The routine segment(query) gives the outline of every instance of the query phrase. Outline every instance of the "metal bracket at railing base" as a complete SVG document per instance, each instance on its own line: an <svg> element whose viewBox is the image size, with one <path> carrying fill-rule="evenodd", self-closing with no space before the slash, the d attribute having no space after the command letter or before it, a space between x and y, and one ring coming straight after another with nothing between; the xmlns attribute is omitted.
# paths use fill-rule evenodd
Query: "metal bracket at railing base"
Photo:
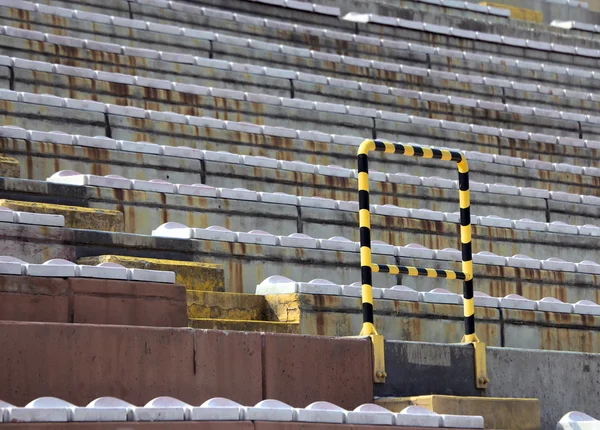
<svg viewBox="0 0 600 430"><path fill-rule="evenodd" d="M469 342L465 342L465 338L462 339L461 343L469 343L473 345L474 349L474 360L475 380L475 384L476 388L484 390L488 388L489 379L487 375L486 348L486 344L478 340L475 335L475 340Z"/></svg>
<svg viewBox="0 0 600 430"><path fill-rule="evenodd" d="M387 375L385 368L385 354L384 348L385 346L384 335L374 334L364 335L362 334L358 336L348 336L351 338L361 338L363 339L367 337L371 338L372 347L373 361L373 383L385 383Z"/></svg>
<svg viewBox="0 0 600 430"><path fill-rule="evenodd" d="M385 345L384 336L378 334L370 335L372 343L373 353L373 379L374 383L385 383L387 375L385 368L385 353L384 349Z"/></svg>

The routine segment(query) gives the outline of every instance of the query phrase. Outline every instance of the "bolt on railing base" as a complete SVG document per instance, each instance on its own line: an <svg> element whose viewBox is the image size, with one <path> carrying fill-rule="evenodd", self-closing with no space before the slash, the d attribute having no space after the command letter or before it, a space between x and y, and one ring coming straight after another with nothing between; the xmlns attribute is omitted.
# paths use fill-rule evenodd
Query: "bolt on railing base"
<svg viewBox="0 0 600 430"><path fill-rule="evenodd" d="M474 349L474 359L475 381L476 388L484 390L488 388L489 379L487 375L486 348L486 344L478 339L476 335L473 334L471 339L467 340L465 335L460 343L469 343L473 345Z"/></svg>

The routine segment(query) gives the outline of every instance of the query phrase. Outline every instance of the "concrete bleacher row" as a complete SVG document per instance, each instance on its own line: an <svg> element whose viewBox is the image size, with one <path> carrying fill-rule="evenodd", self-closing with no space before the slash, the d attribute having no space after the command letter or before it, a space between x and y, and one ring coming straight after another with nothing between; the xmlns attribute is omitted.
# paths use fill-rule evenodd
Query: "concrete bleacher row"
<svg viewBox="0 0 600 430"><path fill-rule="evenodd" d="M591 416L581 412L572 411L564 415L560 420L557 425L556 430L565 430L592 429L600 427L600 421Z"/></svg>
<svg viewBox="0 0 600 430"><path fill-rule="evenodd" d="M63 227L65 223L64 216L60 215L31 213L31 212L16 211L0 206L0 222L41 225Z"/></svg>
<svg viewBox="0 0 600 430"><path fill-rule="evenodd" d="M381 98L385 96L393 97L395 101L406 100L407 107L415 103L407 101L417 100L422 106L419 110L440 111L442 116L446 111L452 112L456 117L465 116L468 109L479 109L486 111L510 114L504 120L510 122L512 114L517 114L521 117L545 118L581 124L596 125L600 124L600 118L592 115L508 104L454 96L375 85L353 81L336 79L318 75L309 75L294 71L274 69L230 62L226 63L218 60L196 58L195 65L221 71L225 70L259 76L269 80L273 78L287 79L301 83L286 90L290 96L303 95L304 86L315 85L332 87L330 93L341 92L336 98L348 97L354 102L358 101L349 92L356 91L360 105L390 107L392 99L386 103L382 103ZM208 87L133 76L40 62L33 62L17 58L2 57L0 63L13 68L88 79L134 86L201 95L212 95ZM532 88L543 94L572 95L565 90L545 88L529 84L521 85L506 81L506 85L515 90L526 88ZM391 115L384 110L377 112L344 105L345 112L355 115L366 115L375 118L388 119ZM260 98L248 91L246 101L261 101L268 104L278 103L290 105L286 98L276 99L266 97ZM595 105L599 99L595 94L586 94L578 93L573 95L591 101ZM25 76L17 78L15 84L24 89L31 85ZM430 102L437 106L450 105L444 109L433 109ZM285 92L285 83L282 88L276 91L275 96ZM464 131L473 131L474 125L464 127ZM308 92L311 99L315 98L314 92ZM487 85L487 78L482 78L483 85ZM80 93L85 87L77 84ZM297 107L306 107L300 101ZM432 76L431 71L422 70ZM528 122L524 120L515 120L519 122ZM39 82L36 87L42 87ZM377 93L377 98L372 97Z"/></svg>
<svg viewBox="0 0 600 430"><path fill-rule="evenodd" d="M401 413L393 413L376 404L364 404L351 411L325 401L313 402L305 408L296 408L277 400L263 400L254 406L243 406L231 400L223 398L212 398L196 408L175 398L165 396L152 399L142 408L116 398L102 397L94 400L85 407L79 407L55 397L44 397L33 400L24 407L17 407L0 401L0 423L3 416L5 422L60 422L153 421L257 421L296 422L372 425L388 425L417 427L468 428L482 429L484 425L482 416L467 416L444 414L438 414L422 407L416 406L407 407Z"/></svg>
<svg viewBox="0 0 600 430"><path fill-rule="evenodd" d="M224 227L218 226L212 226L205 228L191 228L179 223L169 222L152 231L152 236L185 239L211 240L273 246L329 250L359 253L359 243L343 237L335 236L328 239L316 239L304 234L293 234L287 237L283 236L277 236L261 230L253 230L249 232L234 232ZM520 254L510 257L503 257L489 252L483 251L473 255L473 262L477 264L549 270L595 274L600 274L600 264L589 261L578 263L567 262L559 258L552 257L542 261ZM431 250L421 245L413 244L402 246L394 246L383 242L373 243L373 253L391 256L409 258L418 258L448 261L461 261L461 252L453 248L445 248L441 250Z"/></svg>
<svg viewBox="0 0 600 430"><path fill-rule="evenodd" d="M212 50L211 58L217 58L221 55L251 58L254 65L258 62L268 64L258 54L266 51L273 62L277 62L275 54L295 56L299 59L292 63L301 70L300 60L309 58L308 68L319 67L319 60L340 64L336 69L341 70L343 64L350 66L349 73L369 76L362 68L373 68L382 72L399 72L398 58L394 58L395 62L384 63L363 58L345 56L284 45L271 44L257 40L247 39L204 31L186 29L182 34L190 34L200 39L189 36L178 36L182 32L181 28L172 26L166 29L155 24L142 21L129 21L119 18L116 22L135 32L144 32L150 35L161 35L161 42L170 38L199 41L194 44L194 50L187 48L186 42L175 42L171 45L152 44L163 52L163 59L178 57L171 50L176 49L183 62L189 62L199 51L198 43L202 42L202 51ZM487 65L484 69L486 74L505 77L515 71L520 71L516 76L526 77L533 80L540 80L547 73L547 80L555 82L557 76L564 76L560 80L585 88L597 87L592 71L554 66L547 64L525 62L507 58L499 58L461 51L455 51L410 44L410 48L403 42L388 42L387 45L393 45L396 53L398 44L407 51L406 59L410 65L434 64L447 69L446 59L452 59L452 63L464 63L463 68L481 73L481 66L474 67L475 63ZM51 35L48 42L68 44L70 48L83 47L83 39L88 39L89 32L81 35L81 39ZM117 45L94 40L87 40L86 47L119 54L122 49ZM23 30L12 30L8 26L6 36L26 37L40 41L44 40L40 33ZM127 46L126 53L148 58L159 58L150 50ZM362 36L357 36L367 48L381 45L379 39ZM113 19L107 15L93 15L90 19L101 21L94 25L112 25ZM482 82L480 76L458 78L468 83ZM105 40L138 43L130 38L116 39L112 36ZM154 29L167 32L159 33L145 30L146 26L152 24ZM335 37L330 30L320 42L325 43L328 37ZM450 79L457 79L454 74L459 65L454 64ZM278 33L294 26L289 25L285 28L277 28ZM340 36L346 43L349 37ZM280 61L286 64L287 60L282 57ZM330 67L322 69L331 73ZM156 39L151 37L149 43ZM10 26L15 23L9 20ZM252 56L250 51L257 53ZM10 49L10 44L5 47ZM387 57L377 57L383 59Z"/></svg>
<svg viewBox="0 0 600 430"><path fill-rule="evenodd" d="M135 281L149 281L161 283L175 283L175 273L171 272L153 270L130 268L126 268L118 264L112 263L102 263L96 266L82 265L78 265L72 262L61 259L52 259L40 264L35 264L27 263L17 258L6 256L0 256L0 274L5 275L14 275L67 278L76 277L104 279L115 279Z"/></svg>
<svg viewBox="0 0 600 430"><path fill-rule="evenodd" d="M576 303L570 304L548 296L538 300L531 300L517 294L510 294L505 297L496 298L481 292L475 291L474 302L476 307L500 308L562 313L572 313L584 315L600 315L600 305L588 300L581 300ZM308 282L298 282L282 276L275 275L263 280L256 288L256 295L291 294L295 293L304 294L361 297L362 286L360 282L356 282L350 285L340 285L324 279L315 279ZM463 299L461 295L451 292L443 288L436 288L428 292L419 292L404 285L397 285L389 288L373 288L373 298L378 300L382 299L429 303L463 305Z"/></svg>

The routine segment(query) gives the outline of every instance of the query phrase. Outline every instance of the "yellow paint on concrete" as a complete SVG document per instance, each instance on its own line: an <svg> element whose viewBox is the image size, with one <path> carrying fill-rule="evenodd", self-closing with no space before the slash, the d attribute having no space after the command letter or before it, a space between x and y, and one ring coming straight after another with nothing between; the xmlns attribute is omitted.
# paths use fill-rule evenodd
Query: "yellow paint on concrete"
<svg viewBox="0 0 600 430"><path fill-rule="evenodd" d="M413 405L421 406L440 414L477 415L483 416L485 429L508 430L537 430L541 428L540 403L538 399L524 398L463 397L440 395L421 396L398 398L384 398L376 399L375 403L393 412L399 412L406 407Z"/></svg>
<svg viewBox="0 0 600 430"><path fill-rule="evenodd" d="M19 178L20 176L20 165L18 160L13 158L0 156L0 177L4 177Z"/></svg>
<svg viewBox="0 0 600 430"><path fill-rule="evenodd" d="M266 320L266 301L264 296L249 294L187 290L187 306L189 318L206 318L236 320Z"/></svg>
<svg viewBox="0 0 600 430"><path fill-rule="evenodd" d="M267 321L230 320L218 319L201 319L193 318L189 320L189 327L195 328L237 331L265 332L282 333L299 334L299 324Z"/></svg>
<svg viewBox="0 0 600 430"><path fill-rule="evenodd" d="M480 5L488 6L510 10L511 14L511 19L516 19L536 23L543 23L543 13L539 11L502 4L486 2L479 2Z"/></svg>
<svg viewBox="0 0 600 430"><path fill-rule="evenodd" d="M82 258L78 260L78 264L85 264L94 265L105 262L110 262L117 263L129 268L136 268L154 270L173 271L176 275L176 282L185 286L187 290L204 291L216 291L220 292L224 291L224 270L222 265L207 263L161 259L112 255L102 255L102 256Z"/></svg>
<svg viewBox="0 0 600 430"><path fill-rule="evenodd" d="M120 211L75 206L71 206L45 203L21 201L9 200L0 200L0 205L18 211L63 215L65 220L65 227L78 229L95 230L115 232L122 232L124 223L123 215Z"/></svg>
<svg viewBox="0 0 600 430"><path fill-rule="evenodd" d="M274 321L293 323L299 323L301 315L301 306L299 296L298 294L280 294L278 295L266 295L264 298L267 304L267 312L266 319Z"/></svg>

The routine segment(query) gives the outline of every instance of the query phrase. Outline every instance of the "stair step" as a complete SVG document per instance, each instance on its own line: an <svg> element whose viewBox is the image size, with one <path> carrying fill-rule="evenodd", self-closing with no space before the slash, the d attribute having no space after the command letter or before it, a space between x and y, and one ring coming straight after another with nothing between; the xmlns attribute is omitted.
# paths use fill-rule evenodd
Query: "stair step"
<svg viewBox="0 0 600 430"><path fill-rule="evenodd" d="M191 318L189 321L189 327L193 328L238 331L267 332L278 333L300 334L299 324L295 323L287 323L267 321L232 320L224 319L201 318Z"/></svg>
<svg viewBox="0 0 600 430"><path fill-rule="evenodd" d="M251 294L211 292L187 290L187 301L188 317L192 319L216 319L242 321L263 321L270 320L267 307L267 303L264 296L259 296Z"/></svg>

